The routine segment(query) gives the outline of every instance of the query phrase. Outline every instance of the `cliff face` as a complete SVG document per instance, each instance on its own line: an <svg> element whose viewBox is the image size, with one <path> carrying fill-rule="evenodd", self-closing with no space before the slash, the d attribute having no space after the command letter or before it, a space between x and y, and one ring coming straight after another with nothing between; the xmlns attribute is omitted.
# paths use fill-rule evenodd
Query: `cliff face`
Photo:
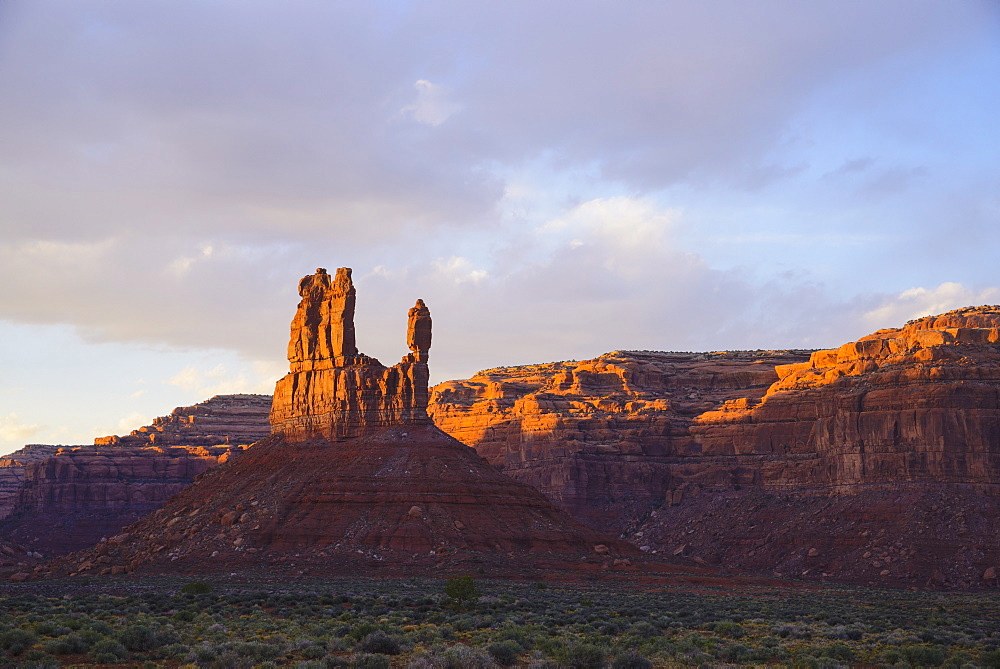
<svg viewBox="0 0 1000 669"><path fill-rule="evenodd" d="M272 411L273 435L204 475L154 512L105 545L66 559L56 569L68 573L145 569L230 569L238 566L307 567L333 572L360 559L380 564L440 567L444 561L507 560L511 552L530 556L571 555L566 561L576 566L581 556L612 565L612 554L638 554L629 544L602 536L555 507L538 491L503 476L473 451L436 428L427 417L427 360L431 337L429 311L420 300L409 313L407 341L411 351L398 366L387 368L356 350L352 320L355 294L349 269L342 268L331 278L323 269L299 282L301 301L292 324L289 351L290 373L277 383Z"/></svg>
<svg viewBox="0 0 1000 669"><path fill-rule="evenodd" d="M535 487L576 516L601 529L620 531L663 499L671 489L677 460L697 452L688 430L695 417L734 398L760 398L777 378L776 366L808 360L808 351L685 353L616 351L591 360L491 369L466 380L445 382L432 388L430 412L437 425L478 452L509 475Z"/></svg>
<svg viewBox="0 0 1000 669"><path fill-rule="evenodd" d="M1000 565L1000 346L1000 306L958 310L878 332L832 350L748 356L639 354L618 351L592 361L489 370L467 380L435 386L431 411L435 421L519 479L533 483L576 516L599 528L616 530L647 552L666 553L742 570L879 585L965 587L994 586Z"/></svg>
<svg viewBox="0 0 1000 669"><path fill-rule="evenodd" d="M160 507L168 498L190 484L195 477L269 433L268 414L271 397L258 395L228 395L215 397L191 407L181 407L126 436L97 438L94 446L67 447L45 446L27 447L10 461L20 464L0 468L0 482L5 468L9 479L19 479L9 487L7 499L0 497L8 510L0 524L3 534L44 554L58 554L90 545L104 536L114 535L124 526Z"/></svg>
<svg viewBox="0 0 1000 669"><path fill-rule="evenodd" d="M276 384L270 418L273 432L291 442L302 441L314 436L330 439L345 439L371 434L389 425L430 423L426 411L431 319L429 311L420 299L410 311L407 340L411 351L399 364L387 368L375 359L360 353L355 345L354 310L356 295L349 268L340 268L332 278L323 268L301 280L299 286L300 302L292 323L288 355L291 371Z"/></svg>
<svg viewBox="0 0 1000 669"><path fill-rule="evenodd" d="M59 450L53 456L27 465L24 480L13 503L14 511L0 526L5 536L46 555L63 553L91 545L103 537L115 535L126 525L159 508L173 495L191 484L195 477L228 458L235 447L174 447L135 448L80 447Z"/></svg>
<svg viewBox="0 0 1000 669"><path fill-rule="evenodd" d="M731 472L740 489L707 476L696 460L679 471L675 480L688 494L652 514L630 537L655 549L675 551L740 569L878 585L956 587L995 586L1000 560L1000 346L1000 306L961 309L878 332L835 349L814 352L808 361L777 368L780 378L759 401L735 402L698 417L690 431L700 460L715 461L719 470Z"/></svg>
<svg viewBox="0 0 1000 669"><path fill-rule="evenodd" d="M243 445L254 443L270 434L269 413L272 399L270 395L237 394L233 395L218 395L192 406L175 408L169 415L156 418L151 425L138 428L125 436L109 436L95 438L94 446L125 446L132 447L155 446L215 446L228 444Z"/></svg>
<svg viewBox="0 0 1000 669"><path fill-rule="evenodd" d="M697 417L690 431L701 454L709 456L737 456L743 460L762 462L747 482L772 489L831 488L919 482L956 483L994 488L1000 481L1000 308L983 307L960 310L918 320L898 329L883 330L835 349L814 352L806 362L777 367L779 378L759 401L735 402Z"/></svg>
<svg viewBox="0 0 1000 669"><path fill-rule="evenodd" d="M14 452L0 458L0 520L6 517L13 511L18 492L24 480L26 465L49 457L62 447L55 445L29 444Z"/></svg>

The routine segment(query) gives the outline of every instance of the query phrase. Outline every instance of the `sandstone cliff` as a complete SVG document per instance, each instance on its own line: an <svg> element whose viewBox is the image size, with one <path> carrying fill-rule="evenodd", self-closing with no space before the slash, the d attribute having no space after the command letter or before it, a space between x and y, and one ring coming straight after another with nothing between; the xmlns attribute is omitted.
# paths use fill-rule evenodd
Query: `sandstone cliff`
<svg viewBox="0 0 1000 669"><path fill-rule="evenodd" d="M534 486L576 517L604 530L621 531L663 500L672 487L672 472L678 458L694 452L688 430L693 418L735 398L760 398L777 377L776 366L808 360L809 351L772 351L693 353L617 351L589 360L484 370L468 380L446 382L433 387L429 411L437 425L478 452L513 478Z"/></svg>
<svg viewBox="0 0 1000 669"><path fill-rule="evenodd" d="M251 444L269 435L270 427L268 415L271 407L271 395L235 394L231 395L218 395L192 406L175 408L169 415L156 418L151 425L141 427L124 436L96 437L94 446L214 446L227 444L242 445Z"/></svg>
<svg viewBox="0 0 1000 669"><path fill-rule="evenodd" d="M0 520L6 517L13 511L18 492L24 480L24 472L27 465L51 456L63 446L52 445L31 444L0 458Z"/></svg>
<svg viewBox="0 0 1000 669"><path fill-rule="evenodd" d="M1000 307L976 307L916 320L899 329L883 330L832 350L814 352L808 361L777 368L779 378L762 398L733 402L697 417L691 428L692 456L673 470L675 486L688 492L682 499L670 494L665 501L680 505L662 507L631 538L650 547L685 553L737 568L875 584L966 587L995 585L1000 555Z"/></svg>
<svg viewBox="0 0 1000 669"><path fill-rule="evenodd" d="M333 278L322 269L299 282L300 303L292 325L289 349L290 373L277 383L272 409L273 435L201 477L162 507L104 544L56 563L56 573L113 573L145 569L311 568L325 573L356 569L357 561L368 561L364 569L408 565L416 569L489 561L515 569L523 567L522 561L559 555L570 565L603 563L625 568L627 555L639 553L626 543L606 538L555 507L538 491L503 476L473 451L435 427L427 416L427 360L431 337L430 313L420 300L409 313L407 343L411 351L398 366L387 368L356 350L353 322L355 294L349 269L341 268Z"/></svg>
<svg viewBox="0 0 1000 669"><path fill-rule="evenodd" d="M377 360L359 352L355 344L354 313L356 294L349 268L340 268L332 278L322 267L315 274L303 278L299 285L300 302L292 323L288 355L291 371L276 384L270 416L272 431L290 441L301 441L317 435L331 440L369 435L389 425L430 423L426 411L431 318L429 311L420 299L409 314L407 341L411 351L399 364L386 368Z"/></svg>
<svg viewBox="0 0 1000 669"><path fill-rule="evenodd" d="M190 484L195 477L228 458L231 452L240 450L269 434L268 415L271 397L263 395L221 395L190 407L181 407L126 436L97 438L94 446L65 447L31 446L7 458L12 464L4 468L0 460L0 482L17 478L0 501L7 509L0 523L0 533L45 554L57 554L91 545L104 536L116 535L122 527L159 508L168 498Z"/></svg>

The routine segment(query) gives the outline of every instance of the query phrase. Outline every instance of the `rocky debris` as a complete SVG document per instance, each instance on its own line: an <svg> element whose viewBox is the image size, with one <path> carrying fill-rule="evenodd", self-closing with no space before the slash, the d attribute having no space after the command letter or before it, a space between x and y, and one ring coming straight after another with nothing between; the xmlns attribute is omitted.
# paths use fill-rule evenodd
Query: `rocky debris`
<svg viewBox="0 0 1000 669"><path fill-rule="evenodd" d="M6 579L12 582L19 582L27 579L30 575L43 561L43 554L2 536L0 540L0 579Z"/></svg>
<svg viewBox="0 0 1000 669"><path fill-rule="evenodd" d="M208 400L188 407L177 407L168 415L156 418L151 425L138 428L125 436L109 436L95 438L94 446L120 446L133 447L156 446L194 446L249 445L270 435L269 415L272 399L270 395L247 394L215 395Z"/></svg>
<svg viewBox="0 0 1000 669"><path fill-rule="evenodd" d="M743 351L704 353L671 353L644 351L615 351L591 360L497 368L479 372L470 379L444 382L432 388L429 411L437 426L477 451L511 477L536 487L577 518L605 531L620 532L671 494L681 500L685 487L671 482L680 457L697 452L687 431L696 415L721 407L726 401L748 402L758 400L777 379L776 366L809 360L809 351Z"/></svg>
<svg viewBox="0 0 1000 669"><path fill-rule="evenodd" d="M849 494L809 491L774 492L758 488L721 490L703 489L678 506L657 508L627 539L648 542L659 552L666 553L683 540L687 545L686 553L699 556L708 564L737 571L876 586L958 588L996 587L996 565L1000 564L1000 545L995 541L1000 532L1000 497L980 495L975 489L946 485L911 484L891 489L869 489Z"/></svg>
<svg viewBox="0 0 1000 669"><path fill-rule="evenodd" d="M500 560L517 568L522 555L576 564L582 555L611 568L615 559L639 554L630 544L601 535L554 506L538 491L504 476L469 448L432 425L426 414L427 351L430 343L430 316L420 301L410 313L408 341L412 352L398 366L388 369L356 351L352 322L355 293L348 268L331 277L322 270L303 280L289 348L290 374L278 382L272 415L277 417L273 435L200 477L160 509L129 527L125 533L84 551L57 560L50 568L54 574L112 573L140 569L156 571L231 569L264 565L270 570L309 568L317 573L349 569L358 561L425 568L484 559Z"/></svg>
<svg viewBox="0 0 1000 669"><path fill-rule="evenodd" d="M49 457L59 450L68 447L57 445L30 444L14 452L0 458L0 521L13 511L18 491L24 479L24 472L27 465Z"/></svg>
<svg viewBox="0 0 1000 669"><path fill-rule="evenodd" d="M317 436L332 439L352 438L374 433L390 425L430 423L427 413L428 354L431 322L429 311L420 299L410 311L407 338L411 351L399 364L387 368L377 360L359 352L355 344L354 313L356 294L349 268L339 268L333 278L321 267L312 275L303 278L299 285L300 302L292 323L288 355L291 371L276 384L270 416L273 433L283 435L288 442L302 441Z"/></svg>

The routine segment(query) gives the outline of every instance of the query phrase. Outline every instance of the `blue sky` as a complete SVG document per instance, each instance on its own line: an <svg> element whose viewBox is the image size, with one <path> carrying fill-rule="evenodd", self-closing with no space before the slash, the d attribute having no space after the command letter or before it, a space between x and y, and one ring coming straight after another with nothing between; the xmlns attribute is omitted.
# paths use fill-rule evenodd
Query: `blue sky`
<svg viewBox="0 0 1000 669"><path fill-rule="evenodd" d="M0 453L27 443L88 443L96 436L123 432L218 392L268 392L285 368L284 351L298 278L319 266L355 268L360 349L391 365L404 352L405 310L420 296L434 314L433 379L445 381L496 365L591 357L613 349L702 350L833 346L920 315L971 304L1000 303L997 253L1000 231L1000 4L967 0L573 2L423 3L16 0L0 8Z"/></svg>

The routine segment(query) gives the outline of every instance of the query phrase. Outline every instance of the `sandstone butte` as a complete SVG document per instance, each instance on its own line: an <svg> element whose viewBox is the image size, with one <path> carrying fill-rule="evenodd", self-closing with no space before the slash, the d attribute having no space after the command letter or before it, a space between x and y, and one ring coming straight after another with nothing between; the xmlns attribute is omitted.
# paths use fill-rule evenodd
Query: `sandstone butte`
<svg viewBox="0 0 1000 669"><path fill-rule="evenodd" d="M516 478L531 483L595 528L617 531L644 550L733 569L796 577L902 587L995 587L1000 554L1000 307L977 307L920 319L898 329L883 330L833 350L805 352L690 354L616 352L590 361L487 370L468 380L443 383L433 389L431 411L437 423Z"/></svg>
<svg viewBox="0 0 1000 669"><path fill-rule="evenodd" d="M46 557L79 549L120 532L121 528L159 508L173 495L192 483L195 477L269 434L270 396L255 395L221 395L192 406L176 408L170 415L155 419L152 425L134 430L130 435L95 438L95 446L60 446L32 445L0 460L0 491L0 535Z"/></svg>
<svg viewBox="0 0 1000 669"><path fill-rule="evenodd" d="M98 546L59 559L36 572L80 574L256 568L321 573L433 569L475 564L507 572L552 562L610 569L631 567L627 556L639 554L631 545L601 535L554 506L539 491L504 476L473 451L435 427L427 413L428 354L431 342L431 313L420 300L409 312L407 341L410 351L397 366L387 367L356 349L353 323L355 296L350 269L340 268L333 277L321 269L299 282L300 303L292 323L288 355L291 371L277 383L271 412L272 436L203 475L158 510Z"/></svg>

